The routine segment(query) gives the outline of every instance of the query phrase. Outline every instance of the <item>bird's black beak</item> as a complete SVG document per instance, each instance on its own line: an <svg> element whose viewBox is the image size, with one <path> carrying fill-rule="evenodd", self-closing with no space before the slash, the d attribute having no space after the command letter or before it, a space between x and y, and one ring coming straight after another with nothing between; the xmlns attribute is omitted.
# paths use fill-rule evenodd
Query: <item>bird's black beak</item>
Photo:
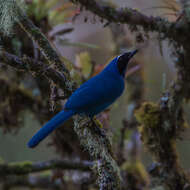
<svg viewBox="0 0 190 190"><path fill-rule="evenodd" d="M138 49L137 49L133 51L132 51L129 56L129 60L130 59L138 52Z"/></svg>

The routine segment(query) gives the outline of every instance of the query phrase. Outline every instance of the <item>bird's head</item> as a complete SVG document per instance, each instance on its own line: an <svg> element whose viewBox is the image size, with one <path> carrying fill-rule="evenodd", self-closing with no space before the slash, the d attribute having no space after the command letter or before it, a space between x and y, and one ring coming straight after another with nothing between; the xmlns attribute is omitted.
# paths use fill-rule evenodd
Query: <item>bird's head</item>
<svg viewBox="0 0 190 190"><path fill-rule="evenodd" d="M124 77L127 69L127 66L130 60L138 51L137 48L136 50L130 51L122 54L117 57L117 67L120 74Z"/></svg>

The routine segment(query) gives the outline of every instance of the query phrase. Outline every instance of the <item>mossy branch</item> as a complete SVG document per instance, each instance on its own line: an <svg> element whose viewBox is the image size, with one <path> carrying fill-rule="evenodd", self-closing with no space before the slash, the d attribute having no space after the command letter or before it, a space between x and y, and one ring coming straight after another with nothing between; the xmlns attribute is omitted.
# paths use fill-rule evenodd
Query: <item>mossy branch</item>
<svg viewBox="0 0 190 190"><path fill-rule="evenodd" d="M59 72L53 68L49 66L49 65L39 61L37 62L33 59L29 57L25 56L21 58L20 58L17 56L9 53L3 50L1 50L0 53L0 61L9 65L17 69L17 70L30 72L31 74L44 76L49 79L50 79L62 89L64 90L65 94L69 95L72 93L72 89L68 88L67 89L66 83L67 85L67 79Z"/></svg>
<svg viewBox="0 0 190 190"><path fill-rule="evenodd" d="M160 167L162 168L161 172L158 177L163 179L166 186L171 190L184 189L187 184L190 184L190 180L181 166L179 160L178 154L176 148L176 141L180 134L180 132L184 130L184 124L182 120L177 127L173 121L175 121L174 116L174 112L171 117L169 110L165 106L164 110L163 107L157 104L145 102L141 107L136 113L136 116L141 125L139 128L141 135L142 140L145 146L149 151L157 162L161 164Z"/></svg>
<svg viewBox="0 0 190 190"><path fill-rule="evenodd" d="M8 30L12 30L14 26L17 23L28 35L38 46L41 52L47 60L50 66L52 67L56 67L60 73L64 76L68 78L69 76L68 71L60 59L57 53L54 49L51 44L45 36L40 30L40 29L33 24L33 23L27 16L20 6L19 6L15 0L8 0L6 1L0 0L0 5L1 11L0 9L0 14L3 18L0 19L2 27L6 27L6 24L8 25L9 29L5 29ZM8 22L9 20L9 24L6 23Z"/></svg>
<svg viewBox="0 0 190 190"><path fill-rule="evenodd" d="M72 3L78 4L85 8L85 9L90 11L101 18L106 20L111 23L114 22L114 23L118 23L127 24L133 26L140 26L146 31L151 32L157 32L162 33L165 38L174 39L178 41L182 41L179 37L179 31L183 31L178 28L175 22L170 22L165 19L158 17L148 16L142 13L136 9L132 9L127 7L123 8L117 8L113 6L112 6L108 3L103 3L99 1L93 0L87 1L89 0L71 0Z"/></svg>
<svg viewBox="0 0 190 190"><path fill-rule="evenodd" d="M32 22L27 16L21 9L18 5L17 8L18 18L17 22L20 27L26 32L31 39L35 41L39 48L41 52L45 57L51 66L56 66L56 68L60 71L64 78L64 74L68 77L69 77L68 73L69 73L68 71L60 59L57 53L52 46L48 40L45 36L40 30L39 28L35 26Z"/></svg>
<svg viewBox="0 0 190 190"><path fill-rule="evenodd" d="M175 48L174 52L177 59L176 63L177 71L177 79L170 89L170 92L165 92L161 98L159 104L149 103L148 102L143 104L140 109L136 112L136 116L141 125L139 128L141 134L142 140L146 147L154 157L156 161L160 163L161 172L158 177L163 180L165 184L169 189L173 190L184 189L190 186L190 179L189 177L181 166L176 148L176 142L177 140L185 129L187 125L184 119L183 107L183 99L189 100L190 85L190 80L189 73L190 69L189 64L189 46L185 43L183 47L174 46Z"/></svg>
<svg viewBox="0 0 190 190"><path fill-rule="evenodd" d="M26 161L18 163L0 164L0 177L4 177L10 175L24 175L36 172L41 172L47 170L54 169L73 170L87 171L91 171L91 167L93 166L93 163L88 161L79 161L81 162L62 160L51 160L49 161L33 163L29 161Z"/></svg>
<svg viewBox="0 0 190 190"><path fill-rule="evenodd" d="M111 146L109 140L104 134L101 134L102 132L99 127L95 123L91 123L90 119L86 118L87 117L76 116L75 119L75 123L74 128L76 132L80 139L80 141L83 147L89 152L90 156L91 156L97 160L94 168L98 176L98 182L101 190L114 189L120 189L120 171L115 161L112 156ZM96 129L99 131L94 131L94 129Z"/></svg>

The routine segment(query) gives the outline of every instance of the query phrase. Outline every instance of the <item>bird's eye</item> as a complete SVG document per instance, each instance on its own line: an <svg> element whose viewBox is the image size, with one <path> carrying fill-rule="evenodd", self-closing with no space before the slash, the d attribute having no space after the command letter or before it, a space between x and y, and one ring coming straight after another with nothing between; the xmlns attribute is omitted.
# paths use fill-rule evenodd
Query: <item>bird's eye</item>
<svg viewBox="0 0 190 190"><path fill-rule="evenodd" d="M118 55L120 56L117 56L117 61L121 61L122 59L122 55Z"/></svg>

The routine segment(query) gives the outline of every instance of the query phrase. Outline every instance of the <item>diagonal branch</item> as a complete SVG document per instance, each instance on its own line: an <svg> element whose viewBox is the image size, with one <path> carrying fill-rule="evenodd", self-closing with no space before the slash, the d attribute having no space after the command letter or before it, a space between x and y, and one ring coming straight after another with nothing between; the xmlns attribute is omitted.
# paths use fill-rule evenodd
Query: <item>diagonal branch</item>
<svg viewBox="0 0 190 190"><path fill-rule="evenodd" d="M3 62L17 69L18 70L25 71L29 71L37 75L39 74L51 79L54 83L59 85L59 87L63 89L66 94L71 94L71 89L67 88L66 83L67 83L67 79L59 72L55 70L55 69L44 63L39 61L37 63L34 59L24 56L26 57L21 58L17 57L17 56L4 51L1 51L0 54L0 62Z"/></svg>
<svg viewBox="0 0 190 190"><path fill-rule="evenodd" d="M15 8L17 9L17 13L19 17L18 21L17 22L20 27L26 32L29 37L35 41L39 48L41 52L44 56L51 66L55 66L59 71L65 75L68 75L67 77L69 77L68 72L67 68L65 66L62 62L58 54L54 49L51 44L46 37L40 30L40 29L33 24L33 23L15 2Z"/></svg>

